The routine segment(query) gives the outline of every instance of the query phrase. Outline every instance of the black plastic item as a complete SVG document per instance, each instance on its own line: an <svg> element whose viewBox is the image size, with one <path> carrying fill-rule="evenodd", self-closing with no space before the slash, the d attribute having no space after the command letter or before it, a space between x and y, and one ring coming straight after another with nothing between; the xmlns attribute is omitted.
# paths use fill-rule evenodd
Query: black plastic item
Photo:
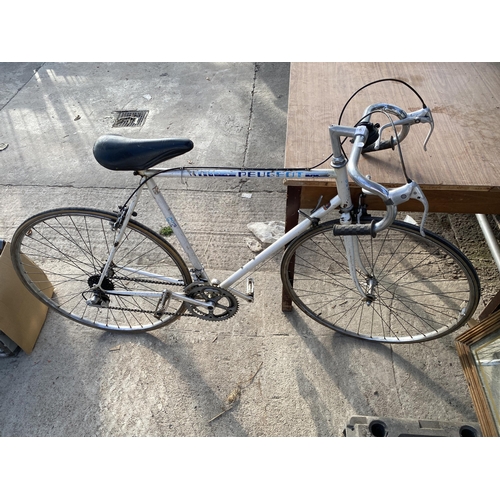
<svg viewBox="0 0 500 500"><path fill-rule="evenodd" d="M360 125L363 125L367 127L369 133L367 139L363 148L364 149L373 144L378 140L379 136L379 130L380 124L374 124L370 122L361 122Z"/></svg>
<svg viewBox="0 0 500 500"><path fill-rule="evenodd" d="M344 236L351 235L355 236L362 235L371 235L374 239L376 235L374 231L374 227L375 221L370 224L360 224L338 225L334 225L333 230L333 234L336 236Z"/></svg>
<svg viewBox="0 0 500 500"><path fill-rule="evenodd" d="M127 138L119 135L108 134L100 137L96 142L93 149L94 156L98 163L108 169L118 171L124 171L128 170L135 171L145 170L154 166L162 162L183 154L191 150L195 146L191 140L184 138L140 139Z"/></svg>
<svg viewBox="0 0 500 500"><path fill-rule="evenodd" d="M343 433L344 437L481 437L482 435L479 424L474 422L457 422L430 420L387 418L368 416L353 416L349 421Z"/></svg>
<svg viewBox="0 0 500 500"><path fill-rule="evenodd" d="M0 254L1 254L5 245L5 240L1 239L0 240Z"/></svg>

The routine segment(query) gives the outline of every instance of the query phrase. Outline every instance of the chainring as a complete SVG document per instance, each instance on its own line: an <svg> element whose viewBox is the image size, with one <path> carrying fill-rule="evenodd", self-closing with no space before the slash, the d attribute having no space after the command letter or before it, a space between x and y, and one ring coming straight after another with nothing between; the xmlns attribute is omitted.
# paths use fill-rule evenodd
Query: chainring
<svg viewBox="0 0 500 500"><path fill-rule="evenodd" d="M238 310L239 305L235 296L227 290L214 286L206 285L197 283L193 283L185 289L186 296L193 299L206 302L212 306L208 308L185 303L192 315L201 319L209 321L223 321L232 317Z"/></svg>

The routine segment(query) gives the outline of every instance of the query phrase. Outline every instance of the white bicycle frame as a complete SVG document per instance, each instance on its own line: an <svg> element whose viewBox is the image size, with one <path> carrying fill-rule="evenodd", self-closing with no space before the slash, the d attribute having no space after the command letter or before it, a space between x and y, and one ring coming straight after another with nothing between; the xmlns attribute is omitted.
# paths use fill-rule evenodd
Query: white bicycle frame
<svg viewBox="0 0 500 500"><path fill-rule="evenodd" d="M413 182L392 191L362 176L356 167L368 133L366 127L362 126L354 128L350 127L330 126L330 133L333 150L332 169L298 170L262 170L198 168L179 168L168 170L154 168L138 172L143 179L139 188L131 199L124 218L115 238L115 244L109 256L97 287L101 285L112 263L128 223L136 206L143 188L147 187L186 254L193 268L191 272L195 280L214 284L249 302L253 302L253 281L247 282L247 293L236 290L232 286L282 249L294 239L309 229L314 223L323 219L334 210L340 209L340 224L346 226L352 224L351 218L352 204L348 175L366 191L379 196L385 201L387 208L387 215L371 229L377 232L389 226L396 217L398 204L410 197L421 199L423 194L417 184ZM182 177L258 178L262 179L275 178L294 179L321 178L335 178L338 194L327 203L316 210L293 228L222 282L210 279L160 190L153 177ZM358 240L356 236L345 234L344 239L346 254L353 283L363 298L370 300L369 292L364 291L357 278L357 268L369 279L369 274L364 267L359 256ZM134 291L118 291L106 290L107 294L146 296L159 298L163 303L172 298L198 306L207 307L207 303L189 298L185 294L168 291L160 292ZM348 162L341 151L340 137L354 137L353 146ZM163 281L167 284L181 284L170 278L134 269L133 273ZM127 272L133 269L124 268Z"/></svg>
<svg viewBox="0 0 500 500"><path fill-rule="evenodd" d="M102 275L104 277L112 263L127 224L138 202L142 189L146 186L154 199L191 263L193 277L197 280L211 283L210 279L171 209L160 190L152 175L156 177L211 177L234 178L242 177L266 179L279 177L288 178L330 178L334 177L338 179L336 169L285 172L276 170L243 170L186 168L188 169L166 171L159 173L153 169L139 173L144 179L143 184L131 199L122 225L115 238L115 245L110 254ZM217 283L220 288L227 289L237 296L249 302L253 302L253 291L247 289L247 294L231 287L237 282L282 249L295 238L310 228L314 220L306 218L271 245L222 282L212 280L212 283ZM321 219L341 205L341 196L337 195L328 203L314 212L314 219ZM159 280L172 284L178 283L170 278L134 269L134 273ZM162 296L162 292L122 292L107 291L108 294L135 295L158 297ZM207 304L189 298L181 293L171 292L170 296L175 299L182 300L194 305L203 306ZM350 206L350 191L346 192L345 204ZM347 176L345 168L340 172L340 177ZM128 272L132 269L123 269Z"/></svg>

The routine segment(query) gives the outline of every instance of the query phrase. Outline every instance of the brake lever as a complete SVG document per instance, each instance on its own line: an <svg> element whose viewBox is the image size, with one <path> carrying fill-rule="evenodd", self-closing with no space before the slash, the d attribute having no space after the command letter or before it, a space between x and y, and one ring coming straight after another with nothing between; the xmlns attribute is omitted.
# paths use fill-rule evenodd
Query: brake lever
<svg viewBox="0 0 500 500"><path fill-rule="evenodd" d="M415 199L421 202L424 208L424 210L420 226L420 234L424 237L426 236L424 229L429 210L429 206L428 201L420 186L414 181L410 181L410 182L397 188L389 189L389 196L394 205L399 205L411 199Z"/></svg>
<svg viewBox="0 0 500 500"><path fill-rule="evenodd" d="M383 130L390 127L401 125L412 125L422 123L426 123L430 124L430 130L425 140L423 145L424 151L427 151L427 144L433 132L434 128L434 122L430 108L426 107L426 108L421 109L414 112L408 113L406 117L392 122L384 125L379 129L379 137L376 144L375 149L378 149L381 139Z"/></svg>
<svg viewBox="0 0 500 500"><path fill-rule="evenodd" d="M425 117L424 123L429 123L430 125L430 129L428 134L425 140L423 145L424 151L427 151L427 144L433 132L434 128L434 122L430 108L425 108L425 110L427 110Z"/></svg>
<svg viewBox="0 0 500 500"><path fill-rule="evenodd" d="M420 234L424 237L426 236L424 229L425 224L428 214L429 210L429 206L428 201L420 186L413 181L414 185L410 198L418 200L423 204L424 210L420 226Z"/></svg>

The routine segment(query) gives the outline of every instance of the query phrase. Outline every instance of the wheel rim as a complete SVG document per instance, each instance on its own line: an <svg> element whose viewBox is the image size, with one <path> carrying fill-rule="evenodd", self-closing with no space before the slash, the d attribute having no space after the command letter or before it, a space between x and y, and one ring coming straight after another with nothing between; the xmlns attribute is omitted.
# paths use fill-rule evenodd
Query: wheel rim
<svg viewBox="0 0 500 500"><path fill-rule="evenodd" d="M369 275L365 276L357 269L358 280L371 300L361 297L350 278L342 239L332 235L333 221L298 239L289 249L285 255L282 267L282 275L285 287L295 303L307 314L320 323L338 332L363 339L391 343L409 343L430 340L450 333L463 325L475 310L479 296L477 276L469 262L445 241L431 234L425 239L410 225L397 223L374 239L369 236L360 237L360 258ZM288 265L293 259L295 270L292 280L288 273Z"/></svg>
<svg viewBox="0 0 500 500"><path fill-rule="evenodd" d="M97 293L91 291L97 282L113 244L115 233L112 229L112 223L117 219L114 214L83 209L68 209L41 214L25 222L18 230L13 240L14 261L18 272L33 293L48 305L65 316L80 323L100 329L122 331L145 331L160 327L176 319L184 310L183 302L171 301L161 318L154 316L160 298L149 298L114 295L121 291L145 290L153 292L163 291L172 285L156 279L132 272L131 268L164 275L177 280L180 292L184 285L190 282L189 272L183 262L173 249L157 235L140 224L130 222L109 274L102 285L100 306L94 297ZM30 261L41 269L54 288L54 294L49 297L40 283L40 274L34 276ZM94 306L87 303L94 298Z"/></svg>

